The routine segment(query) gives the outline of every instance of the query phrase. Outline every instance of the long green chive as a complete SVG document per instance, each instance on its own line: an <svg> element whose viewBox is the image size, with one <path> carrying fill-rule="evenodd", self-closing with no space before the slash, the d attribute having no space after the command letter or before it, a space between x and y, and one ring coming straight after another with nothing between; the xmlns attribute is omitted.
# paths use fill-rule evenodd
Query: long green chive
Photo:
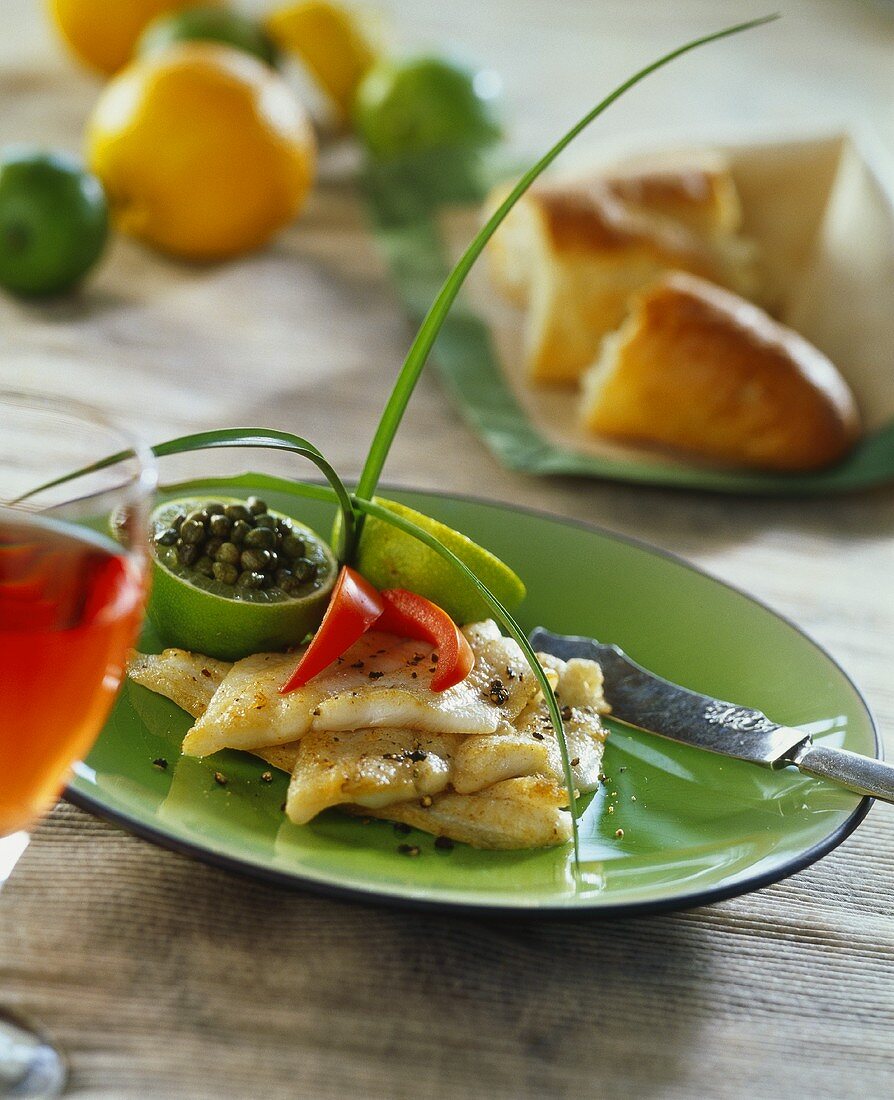
<svg viewBox="0 0 894 1100"><path fill-rule="evenodd" d="M356 491L356 497L368 500L374 495L387 457L411 396L443 323L467 275L495 231L518 200L536 179L583 130L621 96L652 73L685 54L701 46L765 24L777 19L779 15L771 15L742 23L696 39L670 52L627 79L590 111L524 174L506 198L474 238L446 280L430 308L410 348L377 427Z"/></svg>
<svg viewBox="0 0 894 1100"><path fill-rule="evenodd" d="M331 487L334 499L340 508L342 517L339 542L336 554L340 562L349 561L353 554L356 535L356 520L352 498L337 473L319 449L307 440L289 433L260 428L232 428L190 434L153 446L152 451L157 458L203 450L235 447L277 449L300 455L314 463L323 474ZM12 503L19 503L42 492L116 464L132 456L132 451L122 451L34 488Z"/></svg>

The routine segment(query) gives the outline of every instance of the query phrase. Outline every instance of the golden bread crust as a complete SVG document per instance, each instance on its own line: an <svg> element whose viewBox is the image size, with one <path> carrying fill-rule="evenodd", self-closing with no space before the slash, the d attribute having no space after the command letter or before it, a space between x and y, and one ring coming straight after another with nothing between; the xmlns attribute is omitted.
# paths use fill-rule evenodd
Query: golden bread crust
<svg viewBox="0 0 894 1100"><path fill-rule="evenodd" d="M587 379L583 404L584 422L589 430L615 439L658 444L726 465L782 472L800 472L825 467L841 459L857 440L861 423L853 394L831 361L798 334L774 321L765 312L735 294L687 274L675 273L660 279L635 297L630 318L615 338L608 341L603 358Z"/></svg>
<svg viewBox="0 0 894 1100"><path fill-rule="evenodd" d="M602 337L623 322L630 295L669 270L684 270L749 294L755 289L753 248L735 234L742 216L730 171L689 166L538 186L519 201L489 245L491 277L500 290L513 301L527 305L524 352L528 376L535 383L575 384L596 356ZM505 188L499 188L491 195L490 209L505 197Z"/></svg>

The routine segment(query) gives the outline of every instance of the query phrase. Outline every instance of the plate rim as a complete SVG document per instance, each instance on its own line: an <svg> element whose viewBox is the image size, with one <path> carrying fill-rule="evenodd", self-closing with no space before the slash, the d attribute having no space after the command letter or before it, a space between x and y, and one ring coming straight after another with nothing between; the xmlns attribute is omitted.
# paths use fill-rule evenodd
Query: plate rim
<svg viewBox="0 0 894 1100"><path fill-rule="evenodd" d="M656 899L619 903L576 905L511 905L432 898L390 892L379 886L363 887L346 886L287 871L228 854L178 836L156 825L148 824L125 811L116 810L69 782L61 793L65 801L162 848L245 877L284 887L357 903L383 905L387 908L521 919L536 917L598 919L686 910L751 893L790 877L829 854L849 837L863 821L876 799L866 796L859 801L850 815L824 839L773 869L742 878L736 882ZM380 487L387 493L412 493L527 515L592 533L663 559L706 578L754 604L792 629L835 668L855 695L868 718L877 760L885 759L877 721L861 689L831 653L791 619L748 592L671 551L634 536L579 518L562 516L543 509L446 490L389 484Z"/></svg>

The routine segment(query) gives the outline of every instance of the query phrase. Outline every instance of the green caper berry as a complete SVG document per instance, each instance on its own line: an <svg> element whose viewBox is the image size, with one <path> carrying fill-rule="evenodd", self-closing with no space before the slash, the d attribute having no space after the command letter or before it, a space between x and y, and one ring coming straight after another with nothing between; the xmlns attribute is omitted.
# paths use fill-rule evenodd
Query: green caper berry
<svg viewBox="0 0 894 1100"><path fill-rule="evenodd" d="M258 548L268 550L272 549L276 542L274 533L270 529L263 527L250 529L246 534L244 540L245 547Z"/></svg>
<svg viewBox="0 0 894 1100"><path fill-rule="evenodd" d="M249 570L245 570L239 574L237 581L237 585L244 588L258 589L263 586L263 576L259 573Z"/></svg>
<svg viewBox="0 0 894 1100"><path fill-rule="evenodd" d="M284 568L279 568L275 570L274 578L276 583L279 587L283 587L284 583L290 581L293 577L291 570Z"/></svg>
<svg viewBox="0 0 894 1100"><path fill-rule="evenodd" d="M225 537L229 535L232 525L230 520L226 516L221 513L212 514L208 527L212 535L221 537Z"/></svg>
<svg viewBox="0 0 894 1100"><path fill-rule="evenodd" d="M267 567L268 571L274 571L279 567L281 559L281 555L274 550L269 551L270 559Z"/></svg>
<svg viewBox="0 0 894 1100"><path fill-rule="evenodd" d="M255 524L257 528L265 528L275 532L277 524L277 521L275 517L266 512L254 515Z"/></svg>
<svg viewBox="0 0 894 1100"><path fill-rule="evenodd" d="M215 538L209 538L204 545L204 552L208 554L211 558L215 560L219 551L225 540L216 536Z"/></svg>
<svg viewBox="0 0 894 1100"><path fill-rule="evenodd" d="M303 558L306 549L304 540L293 534L284 538L282 544L282 549L285 554L292 558Z"/></svg>
<svg viewBox="0 0 894 1100"><path fill-rule="evenodd" d="M185 566L192 566L200 556L200 552L197 546L181 542L177 547L177 558L180 563Z"/></svg>
<svg viewBox="0 0 894 1100"><path fill-rule="evenodd" d="M235 523L237 521L246 521L250 519L251 515L250 511L243 504L230 504L225 507L224 513L228 519Z"/></svg>
<svg viewBox="0 0 894 1100"><path fill-rule="evenodd" d="M305 557L300 557L293 562L292 569L295 576L301 583L306 583L316 577L317 571L316 565L311 561Z"/></svg>
<svg viewBox="0 0 894 1100"><path fill-rule="evenodd" d="M163 530L156 538L156 544L167 547L175 544L178 539L178 533L173 527Z"/></svg>
<svg viewBox="0 0 894 1100"><path fill-rule="evenodd" d="M268 568L270 561L270 553L268 550L256 548L249 548L241 553L240 562L243 570L261 572Z"/></svg>
<svg viewBox="0 0 894 1100"><path fill-rule="evenodd" d="M231 542L223 542L215 554L215 560L220 563L238 565L240 561L240 551L238 547Z"/></svg>
<svg viewBox="0 0 894 1100"><path fill-rule="evenodd" d="M188 517L184 522L180 530L179 536L182 541L189 545L196 545L205 539L205 531L204 524L200 521Z"/></svg>
<svg viewBox="0 0 894 1100"><path fill-rule="evenodd" d="M267 513L268 509L266 503L256 496L250 496L246 502L247 508L252 515L257 515Z"/></svg>
<svg viewBox="0 0 894 1100"><path fill-rule="evenodd" d="M246 535L253 529L248 522L240 519L234 522L229 536L230 540L238 545L243 543Z"/></svg>
<svg viewBox="0 0 894 1100"><path fill-rule="evenodd" d="M213 562L213 575L216 580L220 582L231 586L236 584L240 575L239 571L234 564L220 561Z"/></svg>
<svg viewBox="0 0 894 1100"><path fill-rule="evenodd" d="M223 515L225 512L225 506L220 502L213 501L211 502L207 502L203 507L203 511L210 517L217 515Z"/></svg>
<svg viewBox="0 0 894 1100"><path fill-rule="evenodd" d="M292 533L292 524L290 520L286 518L281 518L277 520L277 531L284 537L285 537Z"/></svg>
<svg viewBox="0 0 894 1100"><path fill-rule="evenodd" d="M184 522L194 522L204 524L207 518L207 513L200 509L197 509L187 513Z"/></svg>
<svg viewBox="0 0 894 1100"><path fill-rule="evenodd" d="M213 561L207 554L198 558L193 566L194 570L201 574L210 578L213 574Z"/></svg>
<svg viewBox="0 0 894 1100"><path fill-rule="evenodd" d="M186 517L183 512L179 512L174 518L171 522L171 526L175 531L179 532L180 528Z"/></svg>
<svg viewBox="0 0 894 1100"><path fill-rule="evenodd" d="M302 590L302 584L298 579L292 575L277 583L282 590L288 595L296 594Z"/></svg>

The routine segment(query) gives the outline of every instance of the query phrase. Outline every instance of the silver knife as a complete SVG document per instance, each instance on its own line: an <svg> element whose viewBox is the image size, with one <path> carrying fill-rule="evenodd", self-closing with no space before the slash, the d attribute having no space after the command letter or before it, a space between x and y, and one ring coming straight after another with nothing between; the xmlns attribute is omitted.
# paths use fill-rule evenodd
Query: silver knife
<svg viewBox="0 0 894 1100"><path fill-rule="evenodd" d="M619 647L584 637L559 635L537 626L529 635L533 648L565 660L576 657L598 661L603 671L606 701L611 705L611 717L641 730L703 749L774 769L794 765L804 774L831 780L857 793L894 803L894 765L842 749L813 744L811 736L801 729L777 724L760 711L703 695L667 681L636 664Z"/></svg>

